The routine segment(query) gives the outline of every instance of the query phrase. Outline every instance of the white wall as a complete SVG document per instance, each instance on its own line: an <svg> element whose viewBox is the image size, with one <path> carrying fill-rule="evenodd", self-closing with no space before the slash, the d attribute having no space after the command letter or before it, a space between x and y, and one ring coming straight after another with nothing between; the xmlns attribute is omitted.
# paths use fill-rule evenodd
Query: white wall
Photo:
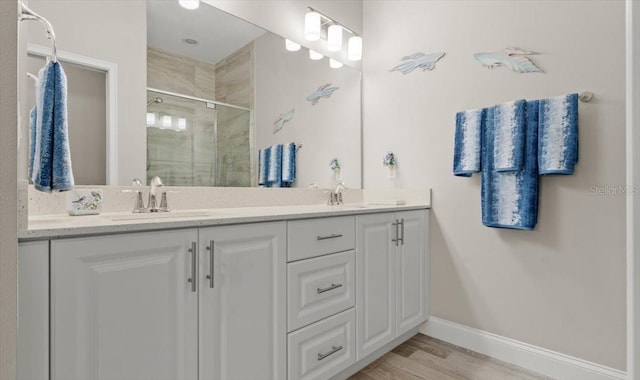
<svg viewBox="0 0 640 380"><path fill-rule="evenodd" d="M373 0L364 2L364 187L433 187L432 252L432 310L434 316L619 369L625 368L625 195L594 196L590 193L589 186L625 186L625 152L624 1L395 1ZM480 177L462 178L452 176L454 112L521 98L534 99L586 90L596 93L592 103L580 103L580 162L574 176L542 177L538 228L532 232L490 229L481 225ZM512 45L542 53L533 57L547 74L517 74L503 68L489 70L473 60L472 53L501 50ZM402 56L417 52L447 52L434 71L417 71L407 75L389 71ZM396 152L398 159L398 178L389 181L380 162L387 149Z"/></svg>
<svg viewBox="0 0 640 380"><path fill-rule="evenodd" d="M118 125L118 184L129 184L133 178L145 178L146 136L145 118L146 108L146 0L112 0L90 1L64 0L29 0L29 7L50 21L55 30L58 50L86 56L118 64L118 106L119 110ZM20 31L28 37L22 41L45 46L51 46L44 36L44 28L39 22L21 22ZM28 111L32 105L22 104L22 119L23 131L26 132L28 124ZM20 173L26 174L27 152L23 151L20 156ZM19 83L20 87L33 84L25 77ZM73 153L73 146L71 146L72 160L77 160ZM23 139L25 148L27 139Z"/></svg>
<svg viewBox="0 0 640 380"><path fill-rule="evenodd" d="M360 143L361 123L360 110L361 98L360 90L361 72L346 66L339 69L331 69L326 59L321 61L311 61L306 50L295 52L289 52L284 49L283 39L271 33L267 33L254 42L255 50L255 95L256 147L259 149L273 144L294 142L303 145L297 156L297 175L295 187L306 187L313 182L322 188L333 188L336 183L329 164L334 157L338 158L342 166L342 178L347 186L357 188L361 187L361 151ZM322 98L314 105L305 99L319 87L328 83L333 87L340 87L328 98ZM292 109L296 109L293 118L279 131L273 134L273 123L281 116Z"/></svg>

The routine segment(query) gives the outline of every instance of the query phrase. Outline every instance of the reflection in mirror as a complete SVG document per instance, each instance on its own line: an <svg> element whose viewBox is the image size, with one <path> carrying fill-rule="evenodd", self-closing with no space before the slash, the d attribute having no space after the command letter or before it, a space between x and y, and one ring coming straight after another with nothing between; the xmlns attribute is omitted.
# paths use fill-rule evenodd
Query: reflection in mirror
<svg viewBox="0 0 640 380"><path fill-rule="evenodd" d="M117 67L117 91L107 91L119 103L112 119L118 121L113 145L105 151L115 159L117 174L112 177L107 169L107 185L128 185L134 179L158 174L167 185L222 186L258 186L258 152L272 145L293 143L304 146L297 153L295 187L308 187L311 183L327 188L334 186L337 179L328 164L336 157L341 163L342 180L349 186L356 188L361 186L360 105L360 72L347 66L331 70L328 58L312 61L306 48L293 52L286 51L284 39L202 2L197 11L180 8L177 0L139 2L135 1L105 0L98 2L80 2L76 0L30 0L30 7L50 20L56 29L58 51L112 63ZM86 144L71 141L71 151L74 168L93 160L88 153L82 153L83 145L93 153L104 151L94 147L102 142ZM47 46L40 27L24 34L27 43ZM161 116L172 116L171 128L164 129L147 125L146 113L156 114L154 123L162 123ZM89 130L87 121L69 123L69 130ZM26 173L27 151L21 148L20 173ZM22 120L28 120L29 102L22 96ZM102 171L94 170L101 177L81 182L90 185L103 183ZM207 109L206 103L223 103L231 107L216 106L215 110ZM22 73L20 80L24 89L31 85ZM156 97L163 97L164 103L146 103ZM224 123L233 119L244 119L243 124ZM29 145L24 127L22 147ZM91 165L105 166L103 157ZM69 92L74 91L75 82L69 79ZM80 107L80 112L97 113ZM95 135L105 136L105 132L95 131ZM107 81L116 77L107 74ZM104 93L104 85L97 91Z"/></svg>

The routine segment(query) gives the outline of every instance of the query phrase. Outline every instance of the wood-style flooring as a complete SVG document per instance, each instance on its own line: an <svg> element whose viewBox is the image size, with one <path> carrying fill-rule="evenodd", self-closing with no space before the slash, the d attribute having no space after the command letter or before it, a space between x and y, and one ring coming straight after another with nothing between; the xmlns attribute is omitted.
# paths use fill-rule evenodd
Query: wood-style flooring
<svg viewBox="0 0 640 380"><path fill-rule="evenodd" d="M515 379L530 380L550 380L551 378L530 371L498 360L442 341L422 334L418 334L371 364L350 378L352 380L381 380L402 379L415 380L419 379L438 380L511 380Z"/></svg>

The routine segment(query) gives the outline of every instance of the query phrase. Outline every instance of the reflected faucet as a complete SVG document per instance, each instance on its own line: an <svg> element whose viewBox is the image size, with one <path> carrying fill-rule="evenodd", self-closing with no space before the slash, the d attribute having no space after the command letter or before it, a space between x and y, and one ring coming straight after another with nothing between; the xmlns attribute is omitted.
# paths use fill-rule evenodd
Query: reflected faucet
<svg viewBox="0 0 640 380"><path fill-rule="evenodd" d="M155 176L151 178L149 184L150 188L149 192L148 207L147 207L149 212L155 212L162 211L157 207L156 196L156 192L158 187L162 187L163 185L161 180L159 176Z"/></svg>

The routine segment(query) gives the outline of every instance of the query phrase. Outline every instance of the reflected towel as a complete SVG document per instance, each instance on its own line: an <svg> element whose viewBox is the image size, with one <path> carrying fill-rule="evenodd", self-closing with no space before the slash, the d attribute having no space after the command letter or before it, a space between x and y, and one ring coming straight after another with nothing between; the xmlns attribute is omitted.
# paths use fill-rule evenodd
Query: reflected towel
<svg viewBox="0 0 640 380"><path fill-rule="evenodd" d="M513 172L518 171L522 168L524 151L525 107L526 102L523 100L516 100L518 101L501 104L494 106L494 149L493 153L494 161L494 169L499 172Z"/></svg>
<svg viewBox="0 0 640 380"><path fill-rule="evenodd" d="M481 168L481 134L485 109L474 109L456 113L456 125L454 147L453 172L455 176L469 177L474 173L478 173Z"/></svg>
<svg viewBox="0 0 640 380"><path fill-rule="evenodd" d="M282 156L282 187L291 187L294 182L296 178L296 147L295 143L284 144Z"/></svg>
<svg viewBox="0 0 640 380"><path fill-rule="evenodd" d="M578 160L578 93L541 100L539 112L539 134L538 161L540 174L557 174L568 175L573 174Z"/></svg>
<svg viewBox="0 0 640 380"><path fill-rule="evenodd" d="M282 144L278 144L270 147L269 150L269 155L267 177L267 187L282 187L282 158L283 148Z"/></svg>
<svg viewBox="0 0 640 380"><path fill-rule="evenodd" d="M267 186L267 173L269 165L269 158L270 148L264 148L259 150L259 171L258 186Z"/></svg>
<svg viewBox="0 0 640 380"><path fill-rule="evenodd" d="M67 82L65 74L59 62L51 61L40 71L36 95L36 122L32 174L31 178L36 189L45 192L72 190L74 185L69 146L67 124Z"/></svg>
<svg viewBox="0 0 640 380"><path fill-rule="evenodd" d="M485 144L483 144L482 181L481 199L482 203L482 218L483 224L489 227L529 230L534 229L537 223L539 178L537 164L538 124L538 101L526 102L524 136L524 151L521 171L498 172L495 167L495 157L496 143L499 138L496 134L494 108L488 109L485 119L485 126L483 130Z"/></svg>

